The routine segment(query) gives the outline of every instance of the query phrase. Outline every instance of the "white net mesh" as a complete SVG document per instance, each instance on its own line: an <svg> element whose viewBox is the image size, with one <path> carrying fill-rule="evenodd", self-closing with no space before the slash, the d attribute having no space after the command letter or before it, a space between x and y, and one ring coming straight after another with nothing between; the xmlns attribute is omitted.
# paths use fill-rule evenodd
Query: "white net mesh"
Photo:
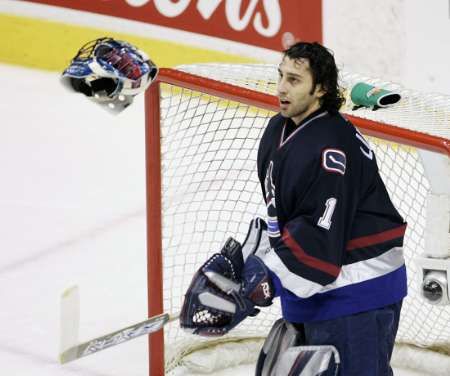
<svg viewBox="0 0 450 376"><path fill-rule="evenodd" d="M265 216L265 208L256 172L256 156L259 139L268 120L273 114L264 109L249 106L163 83L161 93L161 135L163 204L164 312L176 312L180 310L183 296L195 271L212 253L219 251L228 235L243 241L250 221L255 215ZM423 253L426 216L426 199L430 186L416 148L372 137L368 140L374 149L382 175L394 203L409 224L404 245L409 277L409 295L405 300L397 341L421 346L431 346L450 353L450 306L432 306L421 299L415 277L417 268L413 261L416 256ZM344 112L401 127L420 131L446 138L450 138L450 98L440 95L428 95L405 90L398 85L344 73L342 77L342 86L348 88L360 80L402 93L402 99L398 105L376 111L362 109L352 112L349 99ZM219 65L207 64L179 67L183 71L271 94L275 93L277 77L276 65ZM173 369L184 355L199 347L211 345L211 341L188 335L180 330L176 322L165 328L166 360L166 371ZM265 337L275 319L281 315L277 304L264 310L256 317L247 319L235 330L220 341L231 341L241 338Z"/></svg>

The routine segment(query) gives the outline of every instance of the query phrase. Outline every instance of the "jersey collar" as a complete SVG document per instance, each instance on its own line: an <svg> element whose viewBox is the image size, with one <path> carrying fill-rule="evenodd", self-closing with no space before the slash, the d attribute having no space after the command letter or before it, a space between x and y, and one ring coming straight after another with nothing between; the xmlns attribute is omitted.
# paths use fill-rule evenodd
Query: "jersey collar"
<svg viewBox="0 0 450 376"><path fill-rule="evenodd" d="M287 118L284 123L282 131L280 140L279 147L280 148L286 144L289 140L293 138L295 134L296 134L307 126L312 122L317 119L326 116L329 112L319 109L311 114L301 121L299 125L295 125L291 118ZM287 126L295 127L294 131L293 131L288 135ZM287 135L285 140L285 134Z"/></svg>

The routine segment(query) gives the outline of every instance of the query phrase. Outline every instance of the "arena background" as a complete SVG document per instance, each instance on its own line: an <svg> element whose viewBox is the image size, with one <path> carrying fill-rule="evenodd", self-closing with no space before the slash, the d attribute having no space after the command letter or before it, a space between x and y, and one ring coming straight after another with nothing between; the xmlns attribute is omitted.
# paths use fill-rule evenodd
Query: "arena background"
<svg viewBox="0 0 450 376"><path fill-rule="evenodd" d="M262 61L275 62L278 58L276 51L283 47L283 39L320 40L333 50L341 67L363 74L400 82L405 86L420 90L450 93L450 71L448 67L450 56L450 2L446 0L379 0L375 3L367 1L347 0L300 1L290 0L253 1L189 0L176 1L162 0L38 0L32 1L0 0L0 27L2 42L0 46L0 62L60 72L83 43L101 36L108 35L130 41L149 53L159 66L172 66L197 62L249 62ZM235 30L230 25L230 18L225 15L226 4L234 4L241 12L235 16ZM281 25L275 34L276 20L267 19L270 7L281 8ZM263 37L254 27L258 12L262 15L262 27L270 37ZM151 24L146 20L153 20L159 24ZM207 29L208 36L199 33ZM203 9L203 18L199 14L199 9ZM92 9L96 13L79 9ZM54 7L54 3L65 7Z"/></svg>

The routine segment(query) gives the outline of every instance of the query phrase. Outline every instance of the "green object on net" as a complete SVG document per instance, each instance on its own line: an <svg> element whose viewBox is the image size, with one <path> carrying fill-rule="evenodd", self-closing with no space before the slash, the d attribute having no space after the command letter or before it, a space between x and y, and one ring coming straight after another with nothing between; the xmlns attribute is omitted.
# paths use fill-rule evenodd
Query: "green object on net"
<svg viewBox="0 0 450 376"><path fill-rule="evenodd" d="M368 107L374 110L392 105L398 102L401 98L400 94L378 87L363 82L359 82L353 86L350 97L352 101L355 105L354 110L361 107Z"/></svg>

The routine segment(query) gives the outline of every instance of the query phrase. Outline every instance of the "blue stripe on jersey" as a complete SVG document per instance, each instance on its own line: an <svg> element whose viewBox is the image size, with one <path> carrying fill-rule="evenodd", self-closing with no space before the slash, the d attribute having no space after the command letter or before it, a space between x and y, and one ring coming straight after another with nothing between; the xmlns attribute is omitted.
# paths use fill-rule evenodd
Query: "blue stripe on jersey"
<svg viewBox="0 0 450 376"><path fill-rule="evenodd" d="M397 302L404 298L407 294L406 273L406 267L404 265L399 268L385 275L362 282L349 285L323 293L319 293L307 298L300 298L282 287L281 282L275 274L271 272L272 280L275 286L276 294L280 296L283 316L287 321L298 323L327 320L383 307Z"/></svg>
<svg viewBox="0 0 450 376"><path fill-rule="evenodd" d="M279 237L280 235L279 226L277 218L269 217L267 219L268 230L267 228L269 238L270 237Z"/></svg>

